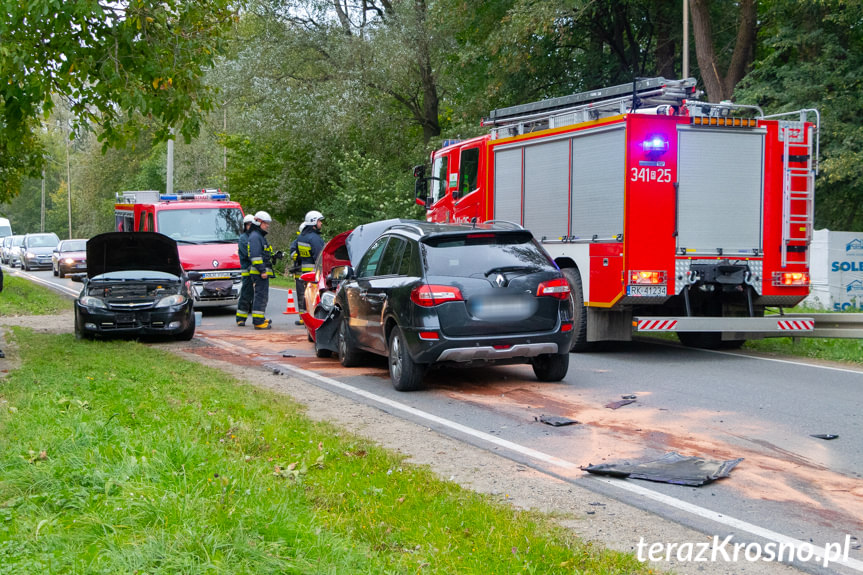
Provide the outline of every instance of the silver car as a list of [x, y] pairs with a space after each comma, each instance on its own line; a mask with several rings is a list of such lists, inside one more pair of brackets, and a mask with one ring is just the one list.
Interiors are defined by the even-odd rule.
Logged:
[[43, 233], [25, 234], [21, 248], [21, 264], [23, 269], [29, 271], [35, 268], [52, 268], [52, 254], [59, 242], [59, 238], [54, 232], [49, 233]]
[[21, 264], [20, 249], [23, 243], [24, 235], [14, 235], [4, 237], [2, 243], [0, 246], [0, 258], [3, 264], [14, 267]]

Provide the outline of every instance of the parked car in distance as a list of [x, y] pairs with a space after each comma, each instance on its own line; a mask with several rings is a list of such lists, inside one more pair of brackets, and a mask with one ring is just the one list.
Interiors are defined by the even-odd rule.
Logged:
[[86, 239], [71, 239], [60, 241], [52, 253], [52, 267], [53, 275], [62, 278], [68, 273], [86, 271], [87, 267], [86, 260]]
[[416, 221], [400, 221], [383, 232], [363, 254], [356, 268], [351, 267], [337, 292], [333, 312], [316, 331], [316, 349], [336, 350], [344, 367], [358, 364], [364, 351], [387, 357], [392, 384], [399, 391], [420, 389], [425, 371], [432, 366], [481, 366], [490, 364], [529, 363], [540, 381], [559, 381], [567, 374], [573, 325], [569, 283], [550, 257], [529, 231], [514, 224], [447, 225]]
[[21, 253], [21, 265], [23, 269], [29, 271], [36, 268], [47, 268], [52, 266], [52, 252], [59, 242], [57, 235], [52, 232], [48, 233], [34, 233], [25, 235], [20, 249]]
[[20, 248], [23, 242], [24, 235], [13, 235], [4, 237], [0, 246], [0, 258], [3, 264], [14, 267], [20, 264]]
[[190, 280], [199, 279], [199, 272], [185, 273], [181, 264], [176, 241], [162, 234], [151, 232], [111, 232], [95, 236], [86, 242], [87, 273], [70, 274], [72, 280], [84, 282], [84, 286], [74, 304], [76, 337], [81, 338], [121, 336], [170, 336], [182, 340], [190, 340], [196, 331]]

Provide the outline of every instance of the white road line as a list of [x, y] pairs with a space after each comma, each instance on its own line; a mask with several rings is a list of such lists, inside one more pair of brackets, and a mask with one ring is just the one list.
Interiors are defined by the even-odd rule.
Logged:
[[[328, 386], [335, 387], [366, 398], [375, 402], [476, 438], [516, 453], [568, 470], [581, 469], [578, 465], [551, 455], [500, 438], [386, 398], [308, 370], [285, 364], [278, 363], [266, 365], [320, 381]], [[800, 549], [812, 550], [812, 556], [824, 561], [824, 548], [782, 534], [681, 500], [652, 490], [628, 481], [596, 477], [607, 485], [675, 508], [698, 517], [716, 522], [735, 530], [744, 532], [793, 548], [797, 557]], [[863, 573], [863, 562], [855, 559], [830, 556], [830, 564], [839, 564]], [[223, 348], [246, 354], [254, 352], [237, 345], [202, 337], [206, 341]]]
[[12, 273], [17, 276], [22, 276], [27, 279], [53, 289], [57, 289], [76, 297], [80, 294], [80, 288], [76, 290], [67, 286], [49, 281], [24, 271], [16, 271]]
[[854, 374], [863, 375], [863, 370], [820, 365], [797, 361], [787, 360], [757, 356], [740, 353], [729, 352], [716, 350], [705, 350], [704, 351], [717, 354], [767, 361], [824, 369]]

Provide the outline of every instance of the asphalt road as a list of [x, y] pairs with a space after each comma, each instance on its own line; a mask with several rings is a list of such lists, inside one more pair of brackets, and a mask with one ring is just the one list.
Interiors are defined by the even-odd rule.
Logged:
[[[317, 359], [294, 314], [284, 314], [287, 291], [272, 289], [268, 311], [275, 329], [263, 333], [234, 327], [233, 311], [204, 310], [198, 336], [229, 352], [238, 351], [264, 365], [278, 369], [561, 478], [698, 529], [708, 537], [733, 535], [735, 541], [814, 548], [815, 558], [794, 564], [808, 572], [863, 573], [863, 403], [863, 371], [832, 365], [690, 349], [668, 344], [640, 342], [604, 346], [600, 351], [572, 355], [568, 377], [559, 384], [538, 383], [527, 366], [431, 371], [424, 391], [406, 394], [393, 391], [383, 359], [371, 358], [365, 368], [345, 369], [334, 359]], [[590, 464], [651, 461], [671, 451], [716, 461], [743, 459], [728, 477], [701, 487], [595, 476], [581, 470]], [[75, 295], [81, 285], [53, 277], [50, 271], [30, 273], [30, 277]], [[839, 545], [840, 555], [827, 569], [819, 569], [817, 555], [828, 545]], [[555, 428], [538, 421], [542, 415], [564, 417], [580, 423]], [[636, 402], [614, 409], [604, 406], [631, 394]], [[817, 439], [813, 434], [834, 434], [837, 439]]]

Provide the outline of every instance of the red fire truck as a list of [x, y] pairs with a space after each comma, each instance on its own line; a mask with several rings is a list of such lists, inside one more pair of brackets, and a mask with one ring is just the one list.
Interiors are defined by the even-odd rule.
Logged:
[[194, 283], [195, 308], [236, 305], [241, 284], [241, 272], [237, 248], [238, 238], [242, 231], [243, 212], [240, 203], [230, 201], [229, 195], [214, 189], [202, 189], [192, 192], [180, 192], [171, 195], [161, 194], [157, 191], [127, 191], [118, 193], [115, 208], [115, 230], [120, 231], [149, 231], [161, 233], [176, 240], [183, 270], [200, 272], [202, 278]]
[[587, 349], [593, 341], [631, 340], [633, 330], [676, 332], [683, 344], [701, 347], [738, 347], [745, 340], [812, 331], [814, 320], [765, 315], [765, 308], [795, 306], [809, 293], [809, 245], [812, 234], [814, 183], [818, 167], [818, 111], [810, 110], [767, 116], [759, 107], [699, 101], [695, 79], [669, 80], [654, 77], [619, 86], [493, 111], [483, 122], [490, 134], [449, 144], [432, 154], [430, 174], [423, 165], [415, 168], [417, 202], [426, 207], [428, 220], [437, 222], [503, 220], [514, 221], [533, 231], [570, 280], [577, 322], [573, 350]]

